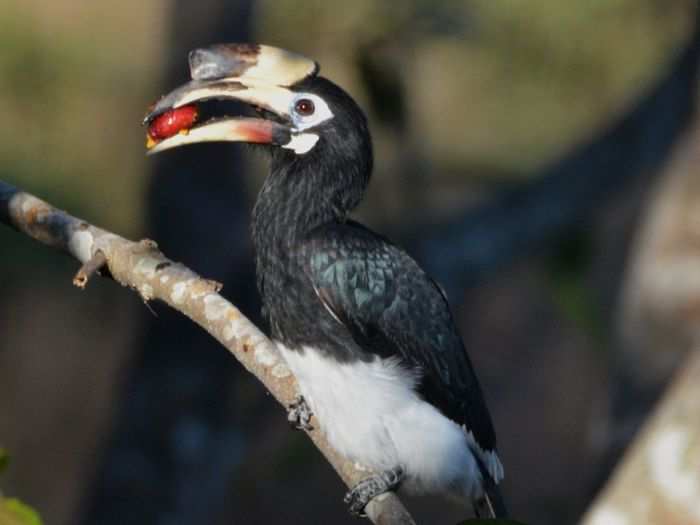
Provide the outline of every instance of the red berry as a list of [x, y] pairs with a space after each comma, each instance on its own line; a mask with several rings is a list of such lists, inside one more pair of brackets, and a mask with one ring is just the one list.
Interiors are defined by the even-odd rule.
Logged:
[[153, 120], [150, 124], [148, 130], [148, 135], [155, 141], [160, 141], [175, 135], [184, 130], [189, 130], [197, 120], [198, 114], [196, 105], [188, 105], [164, 112]]

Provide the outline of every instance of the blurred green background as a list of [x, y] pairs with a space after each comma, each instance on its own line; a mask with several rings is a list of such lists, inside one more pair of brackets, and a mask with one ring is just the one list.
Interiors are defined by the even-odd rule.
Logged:
[[[484, 201], [504, 187], [514, 187], [611, 124], [662, 75], [693, 29], [695, 1], [687, 0], [590, 0], [585, 2], [489, 0], [376, 2], [260, 0], [254, 2], [253, 29], [255, 40], [303, 52], [321, 62], [323, 74], [345, 87], [369, 111], [377, 154], [374, 182], [360, 215], [375, 228], [396, 227], [407, 217], [425, 216], [434, 221]], [[144, 212], [150, 165], [144, 154], [145, 132], [139, 123], [147, 106], [159, 96], [167, 68], [186, 68], [186, 55], [173, 65], [167, 56], [174, 5], [169, 1], [0, 0], [0, 179], [23, 188], [84, 219], [128, 237], [150, 236]], [[116, 400], [133, 359], [134, 334], [145, 311], [138, 299], [108, 283], [92, 283], [84, 294], [69, 285], [76, 264], [0, 226], [0, 443], [15, 459], [0, 488], [35, 505], [48, 523], [72, 524], [86, 496], [110, 424]], [[523, 520], [553, 523], [573, 522], [600, 483], [594, 464], [602, 458], [600, 439], [608, 376], [609, 319], [600, 319], [592, 300], [580, 286], [591, 267], [584, 265], [565, 268], [575, 283], [568, 289], [545, 262], [528, 260], [510, 267], [497, 282], [476, 289], [459, 317], [488, 392], [497, 392], [510, 367], [525, 364], [516, 344], [547, 347], [548, 357], [534, 373], [528, 390], [491, 395], [505, 459], [507, 492]], [[385, 70], [390, 81], [400, 86], [406, 112], [396, 117], [389, 104], [376, 106], [370, 94], [371, 68]], [[509, 420], [524, 409], [531, 424], [541, 417], [558, 431], [541, 441]], [[264, 171], [264, 158], [246, 156], [251, 202]], [[563, 384], [548, 384], [553, 375], [562, 380], [581, 379], [558, 406], [550, 406]], [[269, 415], [275, 430], [283, 429], [281, 411]], [[490, 353], [497, 332], [506, 351]], [[294, 438], [284, 432], [273, 441], [279, 445]], [[246, 396], [264, 396], [249, 384]], [[275, 473], [262, 468], [258, 483]], [[570, 479], [570, 491], [559, 487]], [[534, 483], [532, 477], [552, 479]]]
[[[324, 73], [348, 88], [360, 100], [364, 99], [356, 65], [357, 50], [378, 43], [384, 59], [406, 79], [409, 125], [431, 167], [431, 186], [464, 189], [487, 176], [463, 169], [477, 165], [504, 176], [523, 177], [565, 152], [571, 145], [593, 134], [623, 110], [626, 103], [653, 81], [688, 34], [692, 21], [692, 0], [599, 0], [572, 5], [550, 0], [519, 2], [502, 0], [377, 2], [263, 1], [256, 2], [255, 32], [261, 39], [311, 55], [321, 63]], [[131, 236], [141, 231], [141, 209], [146, 165], [139, 122], [145, 107], [157, 97], [171, 5], [168, 1], [118, 2], [3, 0], [0, 6], [0, 108], [4, 123], [0, 130], [0, 151], [5, 179], [37, 192], [90, 219]], [[379, 152], [378, 167], [391, 164], [384, 158], [402, 153], [380, 127], [374, 130]], [[381, 173], [375, 178], [378, 186], [401, 174]]]

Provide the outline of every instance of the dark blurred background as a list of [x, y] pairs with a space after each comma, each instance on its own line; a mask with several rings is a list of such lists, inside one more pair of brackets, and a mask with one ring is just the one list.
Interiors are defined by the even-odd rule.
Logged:
[[[665, 335], [663, 322], [649, 322], [638, 290], [636, 278], [651, 206], [679, 144], [693, 148], [699, 34], [694, 0], [612, 0], [588, 2], [480, 0], [432, 2], [245, 0], [163, 1], [1, 0], [0, 13], [0, 178], [30, 191], [91, 222], [131, 238], [154, 238], [167, 255], [226, 285], [223, 292], [255, 320], [259, 319], [248, 235], [249, 211], [265, 170], [265, 157], [228, 144], [191, 147], [154, 160], [144, 158], [144, 129], [138, 125], [149, 103], [187, 77], [187, 50], [216, 41], [257, 41], [299, 51], [320, 61], [323, 73], [344, 87], [368, 110], [377, 151], [372, 189], [358, 213], [360, 219], [404, 244], [447, 289], [495, 420], [506, 473], [504, 489], [514, 517], [537, 525], [575, 523], [599, 490], [683, 356], [684, 341], [660, 354], [637, 343]], [[289, 431], [283, 412], [226, 352], [179, 315], [155, 304], [151, 310], [134, 294], [107, 281], [92, 281], [85, 293], [70, 285], [76, 263], [0, 226], [0, 443], [14, 459], [0, 489], [33, 504], [51, 524], [352, 523], [342, 504], [343, 485], [302, 434]], [[454, 523], [465, 514], [460, 508], [427, 498], [407, 502], [421, 523]]]

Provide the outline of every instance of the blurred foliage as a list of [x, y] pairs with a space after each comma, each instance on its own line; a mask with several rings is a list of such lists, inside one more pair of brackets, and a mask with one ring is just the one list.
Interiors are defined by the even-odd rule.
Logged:
[[[4, 498], [0, 492], [0, 525], [41, 525], [42, 523], [38, 513], [30, 507], [18, 500], [13, 498]], [[0, 447], [0, 474], [6, 469], [9, 463], [9, 456], [5, 450]]]
[[[363, 0], [351, 3], [334, 1], [258, 0], [256, 21], [259, 40], [308, 53], [321, 63], [325, 74], [347, 87], [367, 106], [366, 54], [375, 57], [372, 72], [388, 71], [390, 87], [399, 86], [399, 96], [385, 95], [384, 100], [401, 103], [389, 111], [396, 125], [379, 117], [373, 128], [377, 145], [377, 189], [390, 213], [403, 212], [394, 187], [403, 176], [396, 162], [410, 146], [418, 148], [435, 193], [429, 198], [435, 208], [464, 205], [467, 185], [521, 178], [562, 153], [569, 145], [589, 135], [623, 109], [624, 102], [639, 93], [656, 75], [687, 36], [692, 20], [693, 0], [602, 0], [574, 3], [539, 0], [525, 3], [511, 0], [429, 1], [382, 2]], [[132, 0], [96, 4], [87, 0], [0, 0], [0, 114], [4, 115], [0, 135], [0, 176], [92, 221], [131, 236], [140, 231], [146, 165], [140, 121], [145, 107], [156, 96], [155, 84], [164, 64], [160, 65], [169, 1], [155, 0], [146, 4]], [[410, 140], [395, 127], [407, 128]]]
[[549, 254], [545, 259], [543, 279], [548, 286], [553, 300], [557, 305], [562, 313], [581, 329], [589, 337], [594, 349], [605, 349], [608, 341], [604, 316], [600, 310], [598, 292], [588, 281], [593, 261], [595, 246], [589, 230], [583, 228], [575, 231], [568, 231], [565, 235], [554, 242]]
[[4, 498], [0, 497], [0, 525], [42, 525], [42, 521], [38, 513], [30, 507], [18, 500], [13, 498]]
[[[72, 15], [68, 6], [63, 14], [48, 2], [30, 0], [0, 9], [0, 110], [4, 124], [0, 129], [0, 162], [2, 178], [32, 191], [64, 208], [124, 231], [137, 231], [140, 220], [140, 195], [143, 184], [143, 152], [140, 119], [149, 96], [147, 90], [156, 78], [150, 68], [152, 57], [147, 47], [131, 49], [144, 38], [136, 33], [124, 41], [126, 27], [95, 32], [96, 20]], [[101, 18], [110, 15], [112, 10], [107, 7]], [[146, 34], [158, 35], [158, 31], [150, 30]], [[152, 11], [153, 7], [144, 10], [145, 15]]]
[[562, 154], [569, 145], [591, 133], [621, 111], [625, 101], [636, 95], [655, 78], [690, 32], [694, 0], [602, 0], [583, 2], [484, 0], [431, 2], [414, 0], [399, 3], [362, 0], [354, 3], [307, 1], [302, 9], [295, 0], [260, 0], [259, 34], [273, 35], [278, 44], [314, 53], [326, 75], [350, 86], [359, 95], [362, 90], [357, 73], [349, 68], [360, 49], [369, 48], [401, 66], [414, 128], [432, 162], [439, 166], [490, 165], [517, 175], [529, 172]]

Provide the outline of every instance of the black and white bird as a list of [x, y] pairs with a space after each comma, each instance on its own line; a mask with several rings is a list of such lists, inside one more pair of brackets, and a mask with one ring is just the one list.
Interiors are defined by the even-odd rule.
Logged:
[[190, 71], [193, 80], [162, 98], [145, 120], [150, 124], [166, 113], [214, 99], [236, 100], [257, 109], [258, 117], [222, 116], [199, 122], [180, 133], [150, 141], [150, 153], [199, 142], [232, 141], [265, 144], [271, 153], [271, 168], [253, 210], [253, 230], [258, 284], [272, 336], [297, 379], [301, 396], [289, 415], [301, 428], [309, 424], [311, 412], [331, 445], [342, 455], [378, 473], [352, 489], [345, 498], [353, 513], [359, 514], [373, 497], [399, 487], [413, 493], [441, 493], [474, 505], [477, 514], [502, 518], [506, 511], [497, 486], [503, 477], [493, 426], [476, 376], [441, 289], [408, 254], [388, 240], [349, 218], [369, 184], [373, 161], [371, 141], [366, 118], [354, 100], [338, 86], [318, 74], [318, 64], [306, 58], [271, 46], [227, 43], [190, 52]]

